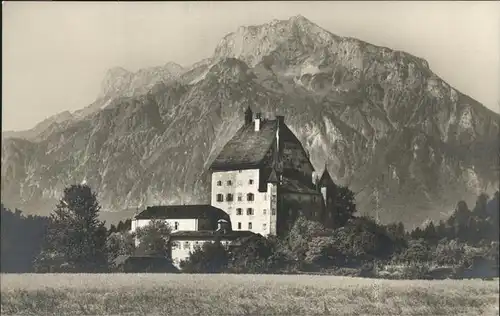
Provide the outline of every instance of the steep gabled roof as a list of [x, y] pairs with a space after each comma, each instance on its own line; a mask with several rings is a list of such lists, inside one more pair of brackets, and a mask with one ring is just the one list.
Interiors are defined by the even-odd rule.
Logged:
[[249, 168], [258, 168], [263, 166], [266, 155], [273, 144], [278, 126], [277, 120], [262, 120], [259, 131], [254, 131], [254, 124], [247, 124], [241, 127], [233, 137], [224, 147], [212, 164], [209, 170], [233, 170]]
[[148, 207], [144, 210], [135, 216], [135, 219], [189, 219], [210, 218], [218, 220], [222, 218], [228, 220], [230, 219], [227, 213], [220, 209], [209, 205], [168, 205], [166, 206], [154, 206]]
[[318, 183], [321, 186], [330, 186], [335, 185], [334, 181], [333, 181], [331, 176], [330, 175], [326, 166], [325, 167], [324, 171]]

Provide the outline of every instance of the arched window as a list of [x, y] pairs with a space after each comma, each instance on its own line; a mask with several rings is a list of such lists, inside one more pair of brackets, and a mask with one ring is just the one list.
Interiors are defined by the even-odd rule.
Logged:
[[248, 193], [247, 196], [247, 201], [254, 201], [254, 194], [252, 193]]
[[223, 194], [217, 194], [216, 200], [218, 201], [216, 202], [223, 202]]

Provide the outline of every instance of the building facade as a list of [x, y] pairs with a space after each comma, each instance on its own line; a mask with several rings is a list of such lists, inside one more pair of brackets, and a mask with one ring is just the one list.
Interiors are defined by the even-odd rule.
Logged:
[[302, 215], [312, 219], [318, 219], [324, 216], [325, 206], [321, 192], [313, 181], [314, 169], [305, 150], [300, 142], [286, 125], [283, 116], [278, 116], [272, 120], [262, 118], [259, 112], [254, 116], [250, 108], [246, 110], [244, 124], [224, 147], [210, 166], [212, 176], [211, 189], [211, 205], [224, 210], [230, 217], [234, 230], [247, 230], [264, 235], [280, 235], [285, 233], [291, 226], [297, 217]]

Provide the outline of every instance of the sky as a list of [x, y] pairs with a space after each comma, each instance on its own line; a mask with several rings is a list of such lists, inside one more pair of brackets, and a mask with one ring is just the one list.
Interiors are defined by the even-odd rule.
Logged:
[[500, 1], [473, 2], [445, 1], [441, 2], [373, 1], [281, 2], [3, 2], [2, 19], [2, 131], [29, 129], [47, 117], [66, 110], [75, 111], [93, 102], [100, 90], [100, 84], [107, 69], [120, 66], [134, 72], [141, 68], [161, 65], [171, 61], [186, 66], [212, 55], [216, 46], [222, 38], [242, 25], [256, 25], [270, 22], [274, 19], [285, 19], [300, 14], [325, 29], [337, 35], [355, 37], [373, 44], [407, 52], [427, 60], [432, 70], [455, 88], [477, 100], [496, 112], [500, 112]]

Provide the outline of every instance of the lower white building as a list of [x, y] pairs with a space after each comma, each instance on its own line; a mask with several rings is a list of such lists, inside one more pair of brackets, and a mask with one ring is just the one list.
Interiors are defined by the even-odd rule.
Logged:
[[[131, 233], [135, 232], [137, 228], [146, 226], [153, 220], [163, 220], [171, 227], [172, 233], [179, 231], [213, 231], [217, 229], [217, 224], [220, 219], [228, 221], [230, 226], [230, 220], [229, 215], [220, 209], [210, 205], [169, 205], [167, 206], [151, 206], [134, 216], [131, 223]], [[138, 241], [136, 238], [136, 245], [138, 245]]]
[[[227, 248], [231, 247], [234, 241], [243, 238], [254, 236], [256, 234], [250, 231], [232, 231], [229, 227], [225, 229], [221, 224], [216, 231], [178, 231], [171, 234], [170, 239], [170, 255], [173, 265], [180, 269], [180, 262], [189, 258], [190, 253], [194, 252], [197, 248], [201, 248], [206, 243], [210, 242], [212, 243], [218, 241]], [[223, 222], [227, 223], [229, 222], [225, 221]]]

